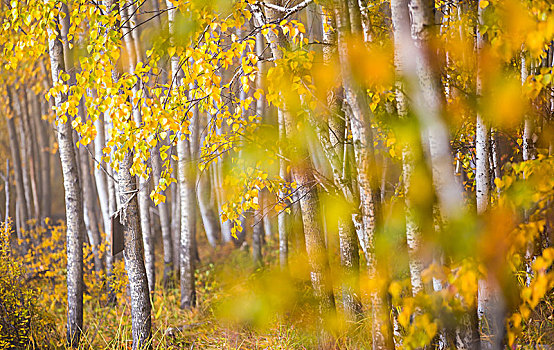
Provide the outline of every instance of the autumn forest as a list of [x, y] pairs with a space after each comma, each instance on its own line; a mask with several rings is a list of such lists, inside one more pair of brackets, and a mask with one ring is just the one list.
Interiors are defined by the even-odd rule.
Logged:
[[554, 349], [554, 4], [546, 0], [7, 0], [0, 2], [0, 236], [0, 349], [472, 349]]

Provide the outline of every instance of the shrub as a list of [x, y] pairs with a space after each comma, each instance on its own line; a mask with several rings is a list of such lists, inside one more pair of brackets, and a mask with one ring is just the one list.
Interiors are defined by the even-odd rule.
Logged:
[[58, 338], [51, 317], [39, 309], [36, 304], [37, 296], [36, 291], [29, 287], [26, 282], [25, 272], [21, 261], [11, 254], [10, 235], [10, 225], [3, 222], [0, 226], [0, 349], [33, 349], [38, 348], [43, 349], [54, 348]]

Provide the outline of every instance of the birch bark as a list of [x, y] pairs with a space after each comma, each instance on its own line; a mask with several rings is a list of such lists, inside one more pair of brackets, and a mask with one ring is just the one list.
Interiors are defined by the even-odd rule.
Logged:
[[[171, 231], [173, 251], [173, 263], [174, 275], [176, 279], [180, 279], [180, 272], [181, 230], [181, 205], [179, 189], [179, 183], [173, 183], [170, 185], [171, 197]], [[174, 175], [178, 182], [179, 177], [178, 172], [178, 164], [172, 164], [174, 171]]]
[[[432, 64], [433, 51], [428, 45], [433, 36], [434, 20], [434, 2], [427, 0], [392, 0], [391, 5], [401, 8], [408, 7], [411, 19], [411, 36], [406, 30], [399, 32], [399, 37], [395, 38], [396, 53], [405, 69], [403, 77], [409, 96], [413, 102], [412, 107], [420, 125], [424, 150], [428, 145], [429, 161], [434, 185], [437, 195], [443, 222], [453, 222], [462, 218], [464, 211], [461, 185], [455, 177], [453, 168], [448, 128], [442, 119], [442, 111], [443, 99], [439, 76]], [[461, 322], [463, 324], [458, 331], [458, 346], [465, 348], [477, 347], [479, 343], [479, 336], [476, 318], [476, 310], [470, 309]]]
[[41, 218], [40, 217], [42, 223], [45, 218], [51, 216], [51, 186], [50, 182], [51, 178], [50, 173], [50, 165], [49, 138], [48, 129], [45, 124], [47, 124], [40, 118], [43, 112], [41, 100], [39, 96], [34, 96], [34, 102], [36, 106], [36, 114], [34, 120], [37, 137], [38, 149], [40, 160], [40, 180], [41, 194], [40, 198]]
[[30, 193], [31, 197], [33, 217], [38, 223], [41, 217], [40, 202], [39, 198], [40, 196], [40, 183], [38, 179], [38, 171], [40, 168], [38, 154], [36, 147], [36, 143], [37, 137], [32, 123], [33, 111], [28, 99], [26, 86], [24, 86], [20, 93], [20, 96], [23, 114], [22, 113], [23, 129], [24, 133], [23, 137], [26, 139], [26, 160], [28, 163], [29, 180], [31, 192]]
[[10, 99], [15, 116], [19, 118], [19, 123], [14, 123], [14, 127], [15, 135], [19, 134], [19, 137], [14, 138], [19, 141], [17, 147], [20, 154], [20, 165], [22, 184], [22, 197], [23, 201], [20, 202], [20, 205], [23, 210], [23, 217], [24, 219], [22, 223], [24, 227], [27, 227], [27, 220], [31, 219], [33, 214], [31, 209], [32, 205], [32, 201], [29, 175], [27, 167], [29, 158], [27, 150], [27, 136], [23, 129], [23, 113], [18, 91], [11, 87], [10, 92]]
[[210, 183], [210, 174], [201, 172], [198, 177], [198, 184], [197, 196], [199, 208], [203, 223], [209, 243], [213, 248], [220, 244], [221, 238], [221, 230], [218, 217], [212, 203], [211, 193], [213, 188]]
[[180, 201], [181, 210], [180, 214], [181, 226], [180, 253], [180, 287], [181, 291], [180, 308], [185, 309], [194, 307], [196, 302], [196, 297], [194, 271], [193, 242], [192, 237], [193, 233], [192, 228], [192, 222], [190, 206], [194, 203], [193, 193], [190, 189], [192, 178], [190, 169], [191, 165], [188, 161], [190, 154], [190, 149], [187, 140], [179, 139], [177, 143], [179, 183]]
[[[96, 200], [95, 192], [93, 187], [94, 183], [91, 175], [91, 171], [89, 162], [88, 153], [84, 147], [80, 147], [78, 155], [80, 163], [80, 172], [82, 184], [84, 207], [84, 212], [88, 218], [88, 223], [87, 231], [89, 235], [89, 242], [90, 242], [94, 257], [94, 268], [96, 272], [102, 272], [104, 266], [101, 254], [99, 248], [101, 241], [101, 237], [99, 229], [100, 224], [96, 215], [95, 206], [94, 204]], [[86, 120], [83, 111], [82, 120]]]
[[258, 196], [259, 207], [254, 213], [253, 219], [254, 223], [252, 237], [252, 256], [255, 266], [260, 267], [263, 265], [262, 245], [263, 243], [263, 213], [261, 203], [261, 195]]
[[110, 217], [112, 213], [109, 210], [108, 195], [106, 165], [104, 161], [102, 160], [103, 154], [102, 150], [106, 144], [105, 139], [105, 130], [103, 113], [98, 118], [94, 123], [97, 131], [97, 135], [94, 141], [94, 156], [95, 160], [94, 167], [94, 175], [103, 222], [103, 229], [106, 234], [110, 231], [110, 226], [111, 222]]
[[[344, 141], [342, 137], [345, 133], [346, 124], [343, 118], [337, 115], [339, 108], [335, 93], [330, 91], [327, 98], [329, 113], [327, 117], [328, 129], [314, 117], [310, 115], [310, 123], [315, 127], [315, 131], [323, 150], [324, 155], [330, 166], [333, 177], [333, 182], [344, 198], [344, 206], [348, 208], [353, 207], [358, 207], [359, 203], [354, 203], [354, 199], [351, 191], [350, 184], [342, 170], [344, 165], [343, 161]], [[359, 321], [362, 311], [359, 289], [359, 262], [358, 243], [352, 214], [340, 216], [338, 220], [338, 231], [341, 265], [344, 281], [342, 288], [342, 295], [344, 310], [348, 321], [353, 324]], [[332, 56], [335, 51], [332, 47], [336, 44], [336, 37], [330, 25], [328, 30], [323, 32], [323, 40], [327, 46], [323, 50], [323, 61], [326, 66], [332, 65]], [[324, 21], [335, 17], [322, 16]]]
[[[164, 266], [163, 279], [163, 285], [166, 289], [170, 284], [171, 279], [173, 272], [173, 242], [171, 234], [171, 222], [169, 212], [170, 206], [166, 203], [161, 203], [157, 205], [158, 209], [162, 234]], [[159, 183], [162, 169], [160, 154], [160, 140], [152, 151], [151, 157], [153, 178], [155, 184]]]
[[449, 138], [449, 131], [441, 116], [443, 100], [442, 91], [439, 85], [439, 78], [430, 61], [429, 41], [432, 37], [432, 29], [434, 25], [434, 17], [432, 1], [424, 0], [411, 0], [408, 5], [412, 19], [411, 32], [412, 42], [407, 38], [400, 41], [401, 48], [405, 53], [403, 57], [412, 57], [412, 59], [404, 62], [406, 69], [406, 77], [410, 82], [414, 100], [414, 108], [422, 129], [422, 134], [427, 136], [428, 140], [431, 167], [442, 215], [449, 219], [459, 218], [463, 212], [463, 201], [461, 184], [457, 181], [452, 163], [452, 153]]
[[[142, 236], [145, 254], [145, 264], [148, 281], [149, 291], [153, 294], [155, 287], [155, 265], [154, 240], [152, 236], [150, 214], [149, 179], [139, 175], [138, 180], [138, 200], [140, 215], [140, 220]], [[130, 74], [134, 74], [134, 68], [141, 59], [140, 46], [135, 32], [130, 30], [136, 26], [136, 19], [132, 18], [135, 12], [133, 3], [129, 2], [121, 11], [122, 21], [122, 33], [127, 51], [128, 57], [128, 70]], [[133, 103], [133, 108], [132, 112], [134, 121], [138, 128], [142, 122], [142, 117], [139, 104]], [[133, 94], [133, 101], [138, 94], [141, 87], [140, 78], [132, 88]]]
[[[312, 286], [319, 303], [320, 318], [322, 322], [324, 316], [333, 313], [335, 309], [335, 305], [332, 286], [329, 277], [329, 270], [324, 237], [318, 212], [318, 196], [310, 166], [305, 164], [293, 163], [291, 169], [293, 180], [297, 183], [300, 201], [307, 253], [310, 267]], [[281, 48], [287, 46], [284, 37], [269, 31], [265, 37], [270, 46], [275, 61], [283, 57]], [[296, 132], [296, 123], [291, 113], [285, 107], [281, 109], [288, 141], [295, 142]], [[265, 24], [263, 12], [258, 4], [251, 4], [253, 15], [256, 25], [261, 26]], [[322, 343], [327, 344], [330, 340], [330, 335], [322, 330]], [[297, 159], [309, 159], [308, 154], [301, 154]], [[270, 18], [276, 18], [275, 14], [270, 11]], [[305, 153], [305, 149], [300, 152]]]
[[[177, 144], [178, 166], [178, 178], [180, 202], [180, 247], [179, 251], [180, 261], [180, 288], [181, 292], [180, 307], [186, 309], [194, 307], [196, 302], [195, 280], [194, 279], [193, 236], [194, 232], [192, 227], [194, 220], [191, 215], [195, 201], [194, 191], [194, 182], [192, 176], [192, 171], [190, 162], [191, 152], [190, 142], [186, 139], [184, 133], [178, 136]], [[176, 89], [181, 85], [181, 73], [179, 65], [179, 59], [176, 55], [171, 58], [171, 70], [174, 77], [173, 79]], [[168, 22], [170, 39], [172, 43], [174, 42], [176, 9], [168, 10]], [[170, 8], [173, 6], [169, 0], [166, 7]]]
[[137, 198], [138, 190], [135, 176], [130, 174], [133, 158], [132, 150], [127, 150], [120, 164], [119, 179], [119, 195], [121, 203], [120, 214], [120, 221], [124, 228], [124, 251], [125, 267], [128, 275], [131, 300], [132, 334], [133, 338], [133, 349], [143, 349], [150, 347], [151, 329], [151, 307], [147, 273], [144, 262], [144, 251], [139, 212], [139, 204]]
[[[94, 256], [94, 265], [95, 271], [100, 272], [104, 268], [98, 248], [100, 243], [99, 223], [96, 216], [95, 205], [95, 198], [93, 184], [90, 172], [90, 165], [88, 161], [88, 155], [84, 147], [74, 148], [78, 168], [78, 172], [81, 182], [82, 197], [83, 203], [83, 221]], [[69, 77], [68, 84], [72, 85], [76, 85], [75, 74], [75, 69], [71, 52], [70, 52], [67, 34], [70, 26], [69, 19], [69, 11], [66, 4], [62, 4], [61, 9], [65, 16], [62, 18], [61, 35], [63, 55], [65, 69], [69, 72]], [[86, 109], [82, 100], [78, 108], [78, 114], [82, 121], [86, 121]], [[73, 133], [77, 138], [77, 132]]]
[[[142, 349], [150, 347], [151, 329], [151, 307], [147, 273], [144, 261], [144, 250], [139, 209], [138, 197], [140, 190], [137, 186], [136, 179], [130, 172], [133, 162], [133, 153], [132, 149], [127, 149], [120, 163], [119, 167], [117, 188], [120, 206], [119, 215], [120, 222], [123, 226], [124, 242], [124, 254], [125, 266], [129, 281], [129, 287], [131, 298], [131, 310], [133, 345], [133, 349]], [[112, 12], [120, 12], [118, 5], [114, 0], [105, 0], [106, 7]], [[117, 72], [111, 72], [114, 80], [118, 79]]]
[[[349, 55], [346, 38], [349, 34], [362, 35], [361, 19], [357, 1], [351, 1], [352, 8], [346, 1], [337, 0], [334, 6], [338, 36], [337, 40], [339, 59], [341, 67], [342, 80], [345, 97], [351, 112], [350, 124], [353, 138], [362, 221], [364, 229], [363, 241], [366, 248], [366, 256], [369, 278], [373, 279], [377, 278], [377, 262], [375, 256], [375, 236], [380, 218], [380, 201], [378, 177], [376, 171], [373, 144], [373, 133], [371, 127], [371, 112], [363, 89], [356, 83], [350, 66]], [[393, 347], [392, 332], [392, 327], [388, 314], [388, 303], [385, 297], [384, 285], [382, 291], [380, 287], [370, 293], [371, 304], [372, 338], [374, 349], [389, 349]]]
[[[406, 217], [406, 234], [409, 252], [410, 255], [409, 260], [410, 276], [412, 288], [412, 294], [415, 295], [423, 290], [423, 284], [421, 274], [423, 267], [423, 263], [419, 258], [417, 253], [421, 244], [421, 233], [414, 217], [414, 209], [410, 200], [411, 188], [411, 180], [415, 164], [414, 155], [412, 149], [413, 145], [408, 144], [403, 148], [402, 159], [402, 173], [405, 195]], [[398, 77], [402, 77], [405, 73], [405, 69], [403, 63], [408, 57], [400, 57], [404, 53], [401, 48], [402, 37], [410, 37], [410, 23], [408, 7], [406, 1], [391, 1], [391, 14], [393, 26], [393, 33], [395, 48], [395, 70]], [[397, 110], [400, 118], [406, 120], [408, 116], [408, 109], [406, 96], [404, 94], [405, 88], [399, 79], [396, 85], [396, 94]]]
[[[530, 115], [526, 113], [524, 120], [523, 142], [522, 147], [522, 155], [524, 161], [534, 159], [534, 147], [533, 140], [534, 124], [532, 119]], [[526, 58], [525, 52], [522, 52], [521, 57], [521, 80], [522, 84], [524, 84], [529, 74], [528, 68], [529, 69]]]
[[[68, 309], [67, 322], [67, 339], [70, 346], [77, 347], [79, 342], [83, 325], [83, 252], [82, 248], [84, 227], [81, 191], [76, 158], [73, 147], [72, 129], [69, 121], [64, 122], [61, 116], [56, 116], [57, 137], [61, 162], [65, 194], [65, 199], [67, 234], [67, 296]], [[65, 70], [64, 55], [60, 32], [59, 28], [48, 28], [50, 62], [52, 79], [53, 83], [61, 82], [60, 76]], [[55, 98], [55, 106], [59, 108], [67, 97], [59, 93]], [[60, 21], [56, 17], [53, 22], [58, 26]]]
[[[480, 329], [484, 333], [481, 339], [481, 349], [496, 350], [502, 349], [502, 344], [504, 332], [503, 328], [504, 312], [504, 304], [496, 277], [495, 272], [489, 269], [486, 276], [478, 281], [478, 315], [480, 323]], [[476, 198], [477, 214], [482, 215], [489, 209], [490, 201], [491, 184], [490, 177], [490, 128], [484, 119], [482, 114], [478, 112], [476, 118]], [[482, 95], [483, 91], [483, 61], [482, 53], [486, 44], [485, 35], [480, 31], [483, 24], [483, 9], [478, 5], [477, 42], [477, 64], [476, 93], [478, 97]]]
[[11, 194], [10, 187], [10, 179], [11, 181], [9, 159], [6, 159], [6, 172], [4, 177], [3, 178], [4, 182], [5, 200], [5, 212], [4, 225], [7, 225], [10, 218], [10, 192]]
[[[210, 171], [202, 171], [197, 173], [197, 180], [198, 184], [196, 193], [197, 197], [198, 205], [205, 231], [209, 242], [212, 247], [218, 246], [221, 242], [221, 228], [217, 214], [213, 204], [213, 191], [214, 187], [210, 182]], [[197, 128], [199, 136], [198, 147], [199, 151], [204, 144], [205, 134], [199, 135], [201, 127]], [[203, 123], [206, 127], [209, 123], [208, 114], [203, 114]], [[197, 156], [200, 152], [196, 152]]]
[[[158, 204], [158, 210], [162, 234], [164, 266], [163, 277], [163, 284], [164, 288], [168, 288], [171, 284], [171, 280], [174, 268], [174, 252], [171, 228], [171, 217], [170, 212], [171, 208], [169, 204], [165, 202]], [[160, 155], [160, 142], [164, 142], [160, 140], [151, 152], [151, 160], [154, 184], [159, 184], [162, 166]], [[160, 66], [161, 70], [161, 84], [167, 84], [167, 75], [166, 62], [161, 62]], [[154, 25], [158, 32], [162, 30], [161, 16], [155, 16], [154, 21]], [[158, 0], [150, 1], [154, 13], [161, 15]], [[165, 195], [165, 191], [161, 194]], [[152, 76], [150, 81], [153, 81]]]
[[[289, 219], [284, 211], [282, 211], [277, 215], [278, 223], [279, 245], [279, 260], [281, 269], [286, 269], [288, 265], [289, 246], [288, 237], [288, 226], [287, 222]], [[282, 112], [278, 110], [278, 121], [279, 145], [279, 152], [283, 155], [284, 149], [283, 145], [286, 138], [286, 134], [284, 118]], [[283, 180], [288, 181], [289, 179], [287, 171], [287, 165], [284, 159], [280, 158], [279, 161], [279, 175]]]
[[[25, 199], [22, 170], [21, 169], [21, 158], [19, 150], [19, 144], [15, 124], [14, 116], [8, 117], [7, 115], [6, 120], [7, 124], [9, 141], [10, 145], [11, 157], [13, 164], [15, 179], [16, 199], [16, 203], [23, 203]], [[21, 223], [26, 223], [29, 217], [29, 213], [25, 210], [27, 206], [23, 205], [16, 210], [19, 215], [19, 220], [16, 221], [18, 239], [23, 239], [23, 234], [21, 229], [25, 227], [19, 227]]]
[[[197, 164], [199, 144], [199, 111], [198, 104], [194, 103], [192, 110], [192, 115], [189, 128], [190, 133], [187, 140], [188, 148], [188, 154], [187, 158], [188, 166], [188, 181], [187, 185], [188, 195], [188, 204], [187, 208], [188, 212], [190, 234], [192, 247], [193, 257], [196, 263], [200, 261], [197, 240], [197, 195], [196, 190], [197, 168], [196, 164]], [[196, 99], [196, 84], [191, 83], [190, 86], [189, 98], [191, 101]]]

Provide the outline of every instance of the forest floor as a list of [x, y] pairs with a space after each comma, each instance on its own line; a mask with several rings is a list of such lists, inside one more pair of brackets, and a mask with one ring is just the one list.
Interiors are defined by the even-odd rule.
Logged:
[[[157, 254], [158, 272], [156, 289], [152, 297], [153, 345], [154, 349], [303, 349], [310, 348], [314, 341], [309, 335], [266, 314], [271, 314], [271, 310], [263, 310], [267, 305], [253, 305], [259, 300], [254, 296], [245, 304], [237, 305], [237, 293], [247, 292], [249, 281], [253, 276], [267, 273], [265, 269], [256, 269], [247, 251], [234, 248], [232, 244], [214, 250], [204, 242], [200, 242], [199, 249], [200, 260], [197, 264], [196, 277], [197, 307], [191, 310], [183, 310], [179, 309], [180, 290], [178, 284], [163, 290], [161, 271], [163, 271], [161, 251]], [[84, 340], [94, 348], [98, 346], [111, 349], [131, 348], [131, 324], [130, 301], [127, 293], [120, 293], [116, 306], [103, 306], [91, 304], [87, 309], [85, 316], [88, 327]], [[241, 294], [245, 302], [248, 298], [245, 294]], [[264, 320], [257, 319], [264, 316]], [[258, 307], [263, 309], [252, 310]]]
[[[317, 341], [315, 302], [310, 292], [309, 272], [305, 270], [306, 262], [291, 260], [286, 274], [278, 268], [278, 242], [270, 237], [266, 242], [263, 268], [255, 266], [248, 249], [234, 247], [232, 243], [214, 249], [203, 239], [199, 240], [199, 261], [196, 272], [197, 307], [190, 310], [179, 309], [180, 290], [177, 284], [164, 289], [162, 285], [163, 258], [161, 248], [156, 253], [156, 288], [152, 296], [152, 349], [311, 349], [316, 347]], [[65, 230], [63, 226], [52, 225], [47, 234], [36, 232], [38, 245], [29, 251], [23, 260], [23, 288], [32, 291], [33, 305], [30, 310], [37, 314], [36, 330], [30, 334], [38, 348], [48, 348], [41, 343], [46, 339], [52, 344], [51, 348], [64, 348], [66, 327]], [[91, 250], [85, 244], [85, 267], [84, 326], [81, 349], [132, 349], [130, 300], [126, 286], [126, 272], [121, 258], [115, 264], [113, 285], [117, 295], [116, 303], [108, 303], [105, 278], [94, 273]], [[554, 344], [554, 296], [550, 295], [534, 310], [530, 321], [524, 329], [521, 339], [523, 344]], [[346, 328], [340, 305], [337, 305], [338, 313], [327, 320], [336, 334], [338, 349], [370, 349], [367, 325], [366, 318]], [[331, 261], [331, 270], [339, 266], [338, 262]], [[340, 291], [336, 290], [336, 300], [340, 304]], [[0, 259], [0, 268], [4, 269], [5, 260]]]
[[[156, 251], [156, 288], [152, 296], [152, 315], [153, 349], [311, 349], [315, 344], [315, 320], [303, 303], [310, 303], [308, 274], [293, 280], [283, 278], [283, 274], [272, 270], [278, 261], [278, 243], [270, 237], [266, 243], [263, 268], [255, 266], [247, 249], [234, 247], [232, 243], [214, 249], [204, 240], [199, 241], [199, 259], [196, 271], [197, 308], [182, 311], [179, 307], [180, 290], [177, 284], [164, 289], [162, 283], [163, 259], [161, 248]], [[114, 286], [117, 296], [116, 303], [108, 303], [104, 279], [94, 272], [91, 251], [85, 246], [85, 269], [84, 326], [81, 349], [132, 349], [130, 299], [126, 287], [127, 281], [122, 257], [118, 258], [114, 266]], [[49, 340], [57, 347], [64, 347], [66, 314], [64, 229], [53, 226], [52, 235], [41, 241], [40, 245], [28, 253], [24, 260], [28, 283], [36, 292], [36, 307], [42, 314], [44, 321], [52, 324], [55, 329]], [[49, 266], [46, 272], [36, 275], [35, 271], [43, 271], [42, 266]], [[294, 283], [294, 294], [286, 291]]]

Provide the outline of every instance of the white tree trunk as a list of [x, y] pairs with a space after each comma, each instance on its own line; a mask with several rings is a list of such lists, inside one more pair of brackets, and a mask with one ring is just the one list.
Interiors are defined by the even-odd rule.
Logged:
[[[501, 350], [504, 336], [503, 326], [504, 314], [504, 304], [499, 285], [494, 271], [489, 269], [484, 279], [480, 279], [478, 283], [478, 315], [480, 322], [480, 327], [484, 335], [481, 339], [481, 349]], [[490, 201], [490, 128], [484, 120], [482, 115], [478, 111], [476, 119], [476, 196], [477, 214], [482, 215], [489, 209]], [[480, 6], [478, 10], [477, 51], [478, 62], [477, 69], [476, 90], [477, 96], [481, 96], [483, 92], [482, 62], [480, 60], [481, 53], [485, 44], [485, 39], [480, 29], [483, 22], [482, 14], [483, 10]]]
[[[297, 183], [304, 230], [306, 247], [311, 274], [312, 287], [319, 302], [320, 320], [322, 321], [324, 315], [332, 314], [335, 309], [334, 297], [329, 272], [329, 268], [321, 222], [318, 216], [318, 195], [317, 190], [313, 185], [314, 179], [309, 165], [305, 166], [301, 164], [291, 164], [292, 179]], [[282, 52], [279, 47], [286, 46], [285, 38], [276, 35], [271, 30], [266, 36], [266, 40], [270, 43], [270, 47], [275, 60], [282, 58]], [[295, 142], [296, 132], [295, 121], [292, 114], [284, 106], [281, 110], [288, 141]], [[266, 25], [260, 6], [256, 4], [251, 4], [254, 20], [257, 26]], [[331, 336], [321, 329], [322, 333], [321, 341], [322, 345], [329, 344]], [[300, 150], [301, 154], [298, 159], [310, 159], [305, 150]], [[269, 17], [276, 18], [275, 13]]]
[[[410, 199], [411, 187], [412, 182], [411, 179], [415, 164], [414, 156], [412, 148], [414, 145], [407, 144], [403, 149], [402, 158], [402, 175], [405, 195], [406, 217], [406, 234], [408, 247], [410, 256], [409, 260], [410, 276], [413, 296], [423, 290], [423, 284], [421, 274], [424, 267], [421, 259], [419, 258], [418, 253], [421, 247], [421, 235], [420, 228], [415, 220], [414, 209]], [[403, 62], [407, 59], [401, 56], [406, 53], [402, 52], [401, 43], [402, 39], [410, 36], [410, 23], [408, 7], [406, 2], [402, 1], [391, 1], [391, 13], [393, 25], [393, 32], [395, 47], [395, 66], [397, 76], [401, 77], [406, 73]], [[408, 117], [408, 107], [403, 84], [398, 80], [396, 90], [397, 110], [400, 117], [406, 121]]]
[[[163, 278], [163, 285], [165, 289], [169, 286], [174, 268], [173, 265], [173, 243], [171, 233], [171, 224], [169, 212], [170, 208], [167, 202], [157, 204], [162, 235], [164, 267]], [[158, 184], [160, 180], [160, 176], [162, 171], [162, 167], [160, 155], [160, 140], [152, 151], [151, 158], [154, 184]], [[176, 200], [173, 197], [172, 200]]]
[[95, 161], [93, 165], [94, 176], [98, 195], [98, 199], [102, 216], [103, 226], [103, 230], [106, 235], [109, 232], [111, 223], [110, 217], [112, 213], [109, 212], [108, 193], [107, 176], [106, 172], [107, 170], [105, 162], [102, 160], [103, 154], [103, 149], [105, 145], [105, 131], [103, 113], [98, 118], [94, 123], [97, 133], [94, 143], [94, 157]]
[[19, 150], [19, 144], [15, 124], [15, 119], [13, 118], [6, 118], [6, 121], [10, 146], [11, 156], [13, 163], [14, 176], [16, 193], [15, 192], [16, 204], [20, 203], [16, 208], [16, 220], [15, 222], [18, 239], [23, 239], [23, 227], [22, 223], [25, 223], [28, 218], [28, 212], [25, 210], [26, 206], [21, 204], [25, 201], [23, 178], [21, 167], [21, 158]]
[[[277, 215], [278, 223], [279, 245], [279, 258], [280, 266], [283, 270], [287, 268], [288, 264], [289, 247], [288, 242], [288, 231], [287, 222], [289, 219], [284, 211], [282, 211]], [[282, 145], [286, 137], [285, 124], [283, 114], [279, 109], [278, 114], [278, 118], [279, 144]], [[287, 172], [287, 165], [284, 159], [280, 158], [279, 161], [279, 174], [281, 178], [285, 181], [289, 179]], [[284, 150], [284, 147], [280, 146], [279, 151], [281, 154]]]
[[[404, 88], [413, 103], [411, 106], [420, 123], [424, 152], [428, 144], [429, 161], [436, 193], [443, 221], [452, 222], [461, 219], [465, 213], [461, 185], [456, 178], [452, 161], [449, 132], [447, 127], [441, 116], [443, 103], [442, 89], [440, 85], [440, 78], [432, 64], [431, 56], [434, 51], [429, 46], [429, 42], [432, 38], [435, 26], [434, 19], [434, 2], [425, 0], [392, 0], [393, 18], [398, 37], [395, 32], [395, 45], [396, 63], [402, 67], [403, 73]], [[465, 348], [470, 348], [479, 345], [478, 327], [474, 310], [470, 310], [464, 317], [465, 326], [460, 327], [458, 346]], [[408, 6], [411, 20], [410, 32], [404, 26], [408, 21], [405, 12]], [[404, 18], [395, 19], [395, 14], [402, 12]]]
[[[57, 136], [62, 169], [64, 187], [67, 231], [67, 300], [68, 304], [67, 327], [67, 336], [70, 346], [78, 346], [83, 325], [83, 239], [84, 227], [81, 188], [78, 174], [76, 157], [73, 146], [72, 128], [69, 121], [63, 123], [59, 114], [56, 119]], [[48, 28], [49, 46], [52, 79], [53, 83], [61, 82], [60, 75], [65, 71], [64, 54], [60, 33]], [[55, 97], [55, 106], [59, 108], [67, 97], [58, 93]], [[58, 19], [54, 19], [54, 23], [59, 23]]]
[[[119, 221], [123, 225], [124, 243], [124, 254], [125, 266], [129, 282], [129, 287], [131, 299], [131, 306], [133, 349], [142, 349], [147, 347], [151, 340], [151, 307], [147, 273], [144, 261], [144, 249], [138, 197], [141, 195], [137, 186], [136, 176], [131, 175], [130, 171], [133, 163], [133, 151], [127, 149], [119, 165], [117, 189], [120, 206], [119, 213]], [[120, 11], [115, 0], [105, 0], [106, 7], [112, 11]], [[118, 76], [116, 71], [112, 71], [112, 79], [117, 82]], [[133, 107], [133, 112], [136, 123], [137, 113]], [[110, 30], [119, 30], [118, 25]]]
[[193, 232], [192, 227], [193, 219], [190, 215], [191, 213], [190, 206], [194, 204], [194, 200], [193, 193], [190, 189], [192, 180], [189, 161], [190, 151], [187, 140], [181, 138], [177, 141], [179, 185], [181, 213], [180, 214], [181, 227], [180, 244], [180, 284], [181, 292], [180, 307], [184, 309], [194, 307], [196, 302], [194, 271], [193, 242], [192, 238]]
[[[187, 309], [195, 306], [196, 298], [194, 272], [194, 259], [193, 255], [194, 241], [194, 230], [193, 225], [195, 224], [193, 216], [195, 203], [193, 174], [190, 163], [191, 149], [189, 140], [186, 140], [185, 135], [179, 134], [177, 143], [178, 168], [178, 179], [180, 202], [180, 248], [179, 252], [180, 260], [180, 287], [181, 291], [180, 308]], [[177, 90], [181, 85], [181, 72], [179, 66], [179, 59], [176, 55], [171, 58], [171, 67], [174, 83]], [[176, 9], [168, 10], [168, 22], [170, 39], [172, 44], [174, 43]], [[167, 1], [168, 8], [174, 7], [169, 0]]]
[[[145, 254], [145, 263], [150, 293], [153, 293], [155, 288], [155, 265], [154, 242], [152, 235], [150, 215], [149, 178], [138, 176], [138, 199], [140, 214], [141, 229]], [[131, 75], [134, 74], [134, 69], [141, 60], [141, 54], [137, 37], [136, 28], [134, 29], [136, 22], [134, 6], [131, 1], [120, 11], [122, 18], [122, 34], [127, 51], [128, 59], [128, 70]], [[134, 121], [137, 127], [141, 127], [142, 117], [140, 108], [141, 106], [133, 102], [133, 108], [132, 112]], [[142, 83], [139, 79], [132, 89], [133, 95], [133, 101], [137, 97]]]
[[144, 349], [150, 343], [151, 333], [151, 307], [147, 273], [144, 262], [144, 254], [143, 241], [140, 222], [139, 205], [137, 198], [138, 191], [136, 183], [136, 178], [130, 174], [133, 156], [132, 152], [128, 151], [124, 157], [120, 164], [119, 181], [120, 190], [119, 194], [122, 205], [120, 216], [120, 221], [124, 228], [124, 251], [125, 267], [128, 275], [131, 300], [132, 332], [133, 340], [133, 350]]
[[[380, 203], [379, 186], [373, 144], [373, 132], [371, 128], [371, 121], [372, 113], [369, 107], [365, 91], [355, 81], [349, 61], [349, 50], [347, 42], [347, 35], [362, 35], [361, 19], [357, 1], [336, 0], [335, 5], [335, 13], [338, 35], [338, 49], [344, 93], [351, 112], [350, 121], [355, 156], [362, 222], [364, 227], [363, 244], [366, 249], [366, 256], [369, 279], [377, 279], [377, 262], [375, 256], [375, 236], [380, 214]], [[387, 316], [390, 312], [385, 290], [376, 289], [370, 293], [371, 304], [372, 308], [371, 312], [373, 345], [377, 349], [389, 349], [393, 347], [392, 326]], [[345, 17], [346, 12], [350, 15], [349, 19]]]
[[[198, 178], [197, 196], [198, 204], [204, 228], [209, 242], [212, 247], [215, 247], [221, 243], [221, 229], [218, 216], [213, 204], [214, 202], [213, 198], [214, 194], [215, 186], [210, 183], [210, 171], [206, 169], [203, 171], [198, 173], [197, 180]], [[199, 150], [204, 143], [204, 137], [201, 137], [199, 143]], [[207, 125], [209, 122], [207, 113], [205, 116], [205, 124]]]

